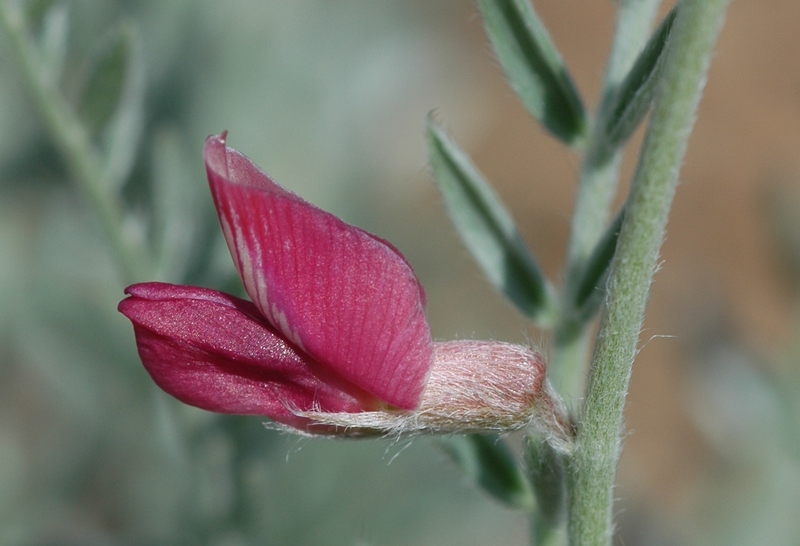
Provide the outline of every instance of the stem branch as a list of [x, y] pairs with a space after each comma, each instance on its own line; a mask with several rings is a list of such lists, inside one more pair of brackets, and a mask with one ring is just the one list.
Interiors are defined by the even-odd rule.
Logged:
[[[590, 132], [585, 150], [571, 224], [562, 308], [569, 314], [574, 292], [585, 263], [607, 226], [613, 199], [617, 189], [619, 173], [620, 153], [616, 152], [610, 158], [604, 151], [604, 135], [600, 134], [605, 124], [609, 102], [646, 43], [659, 5], [661, 0], [622, 0], [618, 9], [616, 29], [604, 76], [603, 95]], [[551, 367], [553, 383], [568, 401], [577, 400], [580, 396], [585, 369], [588, 332], [585, 327], [575, 325], [570, 316], [563, 316], [555, 332], [555, 348]]]

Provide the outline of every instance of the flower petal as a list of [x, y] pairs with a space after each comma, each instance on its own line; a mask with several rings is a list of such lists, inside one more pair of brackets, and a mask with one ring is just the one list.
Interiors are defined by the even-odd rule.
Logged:
[[330, 370], [389, 404], [402, 409], [413, 409], [418, 405], [432, 361], [432, 340], [424, 309], [424, 293], [412, 269], [400, 253], [388, 243], [321, 210], [279, 186], [242, 154], [226, 146], [224, 135], [208, 137], [204, 152], [208, 177], [225, 237], [247, 292], [257, 307], [280, 332], [319, 362], [329, 366]]
[[215, 412], [265, 415], [276, 421], [303, 429], [308, 421], [296, 415], [297, 410], [360, 412], [364, 409], [357, 399], [314, 374], [315, 362], [292, 346], [265, 321], [251, 303], [213, 290], [160, 283], [144, 283], [130, 286], [125, 291], [131, 296], [119, 303], [119, 310], [133, 322], [140, 356], [148, 372], [162, 389], [185, 403]]

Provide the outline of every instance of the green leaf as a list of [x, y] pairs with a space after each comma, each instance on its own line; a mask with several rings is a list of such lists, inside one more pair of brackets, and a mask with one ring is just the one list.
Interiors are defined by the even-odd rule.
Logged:
[[607, 278], [609, 267], [615, 253], [619, 234], [625, 214], [625, 207], [618, 214], [595, 247], [584, 268], [582, 275], [575, 291], [574, 306], [582, 320], [589, 320], [599, 308], [605, 292], [602, 288]]
[[195, 263], [200, 256], [210, 261], [213, 255], [215, 231], [204, 230], [203, 222], [211, 221], [214, 229], [219, 232], [219, 225], [201, 184], [196, 184], [195, 171], [179, 131], [172, 128], [162, 128], [148, 137], [152, 167], [152, 239], [160, 278], [183, 281], [192, 267], [207, 267], [209, 263]]
[[780, 439], [783, 448], [789, 456], [793, 457], [798, 464], [800, 464], [800, 370], [796, 366], [796, 355], [792, 355], [793, 359], [789, 366], [777, 373], [767, 376], [768, 386], [772, 391], [776, 407], [776, 419], [781, 432], [772, 436]]
[[605, 131], [607, 148], [612, 150], [624, 144], [634, 131], [650, 109], [661, 73], [666, 45], [677, 10], [673, 8], [653, 34], [614, 95]]
[[557, 50], [528, 0], [479, 0], [478, 3], [490, 41], [512, 87], [530, 113], [537, 119], [554, 135], [571, 146], [579, 143], [588, 126], [585, 111], [578, 93]]
[[518, 509], [530, 510], [534, 503], [534, 498], [527, 480], [515, 458], [505, 443], [496, 434], [473, 434], [464, 436], [456, 436], [444, 438], [441, 443], [444, 450], [462, 470], [471, 482], [481, 487], [488, 493], [505, 504]]
[[108, 42], [104, 43], [93, 59], [91, 63], [86, 81], [78, 108], [79, 115], [89, 131], [93, 134], [98, 133], [105, 126], [117, 109], [124, 92], [131, 53], [133, 36], [130, 27], [122, 27]]
[[107, 131], [105, 177], [113, 187], [120, 187], [127, 179], [135, 164], [144, 126], [145, 111], [144, 106], [146, 88], [144, 75], [145, 70], [143, 57], [138, 46], [137, 34], [132, 24], [126, 24], [119, 30], [127, 44], [126, 73], [124, 79], [124, 85], [116, 109], [107, 124]]
[[533, 319], [546, 321], [554, 307], [552, 289], [525, 245], [510, 215], [491, 188], [464, 153], [429, 119], [427, 127], [428, 151], [435, 179], [443, 196], [447, 210], [465, 245], [470, 251], [490, 282], [516, 305], [522, 312]]
[[545, 440], [539, 440], [531, 438], [527, 447], [526, 460], [532, 490], [536, 500], [535, 530], [538, 537], [546, 536], [559, 528], [566, 514], [566, 476], [563, 457]]
[[51, 9], [56, 4], [57, 0], [27, 0], [24, 4], [24, 11], [25, 19], [31, 27], [35, 27], [39, 25]]
[[41, 14], [41, 30], [39, 38], [43, 76], [57, 88], [60, 81], [66, 58], [69, 23], [67, 6], [62, 4], [56, 4], [48, 7], [47, 11]]

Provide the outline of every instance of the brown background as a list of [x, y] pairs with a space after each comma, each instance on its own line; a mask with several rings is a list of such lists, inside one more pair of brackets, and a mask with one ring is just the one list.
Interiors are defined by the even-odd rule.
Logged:
[[[786, 206], [790, 217], [800, 216], [800, 153], [800, 74], [795, 57], [800, 48], [797, 4], [789, 0], [733, 1], [714, 59], [709, 80], [684, 165], [662, 255], [663, 263], [655, 282], [633, 376], [626, 418], [629, 433], [621, 466], [619, 497], [646, 498], [656, 511], [671, 513], [668, 519], [690, 517], [706, 481], [725, 457], [710, 447], [689, 418], [687, 386], [690, 369], [707, 348], [726, 342], [768, 364], [791, 342], [798, 307], [790, 276], [773, 233], [775, 200]], [[535, 125], [503, 80], [500, 68], [489, 53], [478, 17], [467, 12], [463, 18], [473, 22], [465, 27], [476, 49], [469, 59], [473, 80], [482, 82], [481, 99], [475, 99], [481, 121], [471, 125], [457, 106], [443, 106], [436, 112], [459, 140], [459, 130], [472, 131], [464, 145], [509, 206], [526, 238], [552, 278], [557, 279], [563, 261], [579, 159]], [[430, 304], [434, 331], [440, 336], [518, 336], [520, 341], [542, 339], [485, 287], [463, 251], [454, 250], [438, 261], [456, 264], [432, 290], [442, 290]], [[540, 1], [535, 3], [591, 109], [596, 102], [607, 49], [613, 28], [613, 6], [610, 2]], [[641, 129], [628, 148], [622, 185], [630, 178], [642, 133]], [[453, 240], [438, 246], [453, 249]], [[425, 199], [437, 200], [432, 189]]]

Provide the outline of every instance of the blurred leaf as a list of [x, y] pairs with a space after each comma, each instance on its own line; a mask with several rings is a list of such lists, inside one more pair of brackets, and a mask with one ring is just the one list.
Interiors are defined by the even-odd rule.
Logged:
[[561, 58], [545, 29], [528, 0], [479, 0], [478, 4], [492, 45], [512, 87], [530, 113], [536, 118], [552, 133], [567, 144], [574, 145], [580, 140], [588, 125], [583, 105]]
[[29, 277], [28, 273], [35, 264], [31, 257], [31, 249], [35, 244], [36, 223], [30, 220], [33, 215], [29, 203], [9, 192], [4, 192], [0, 205], [0, 266], [0, 352], [3, 356], [0, 360], [0, 372], [6, 367], [11, 359], [8, 354], [3, 352], [3, 344], [7, 335], [15, 326], [18, 321], [18, 311], [27, 304], [25, 292], [26, 282]]
[[689, 395], [689, 414], [708, 442], [725, 458], [761, 466], [766, 456], [772, 457], [782, 449], [781, 412], [780, 401], [767, 375], [749, 355], [734, 343], [723, 341], [703, 347], [703, 352], [697, 356], [697, 364], [689, 368], [691, 375], [687, 384]]
[[606, 281], [609, 267], [615, 253], [619, 234], [625, 214], [625, 208], [622, 208], [603, 236], [598, 242], [586, 263], [580, 281], [577, 285], [573, 306], [578, 311], [579, 316], [586, 320], [592, 317], [599, 308], [605, 293], [603, 287]]
[[[152, 202], [155, 232], [153, 236], [159, 271], [158, 277], [173, 282], [182, 282], [188, 273], [196, 254], [201, 253], [197, 246], [212, 247], [213, 233], [201, 235], [202, 221], [207, 218], [216, 220], [209, 199], [202, 201], [207, 187], [193, 178], [195, 171], [190, 165], [180, 133], [167, 128], [158, 132], [152, 140], [153, 173]], [[209, 251], [204, 251], [205, 260], [210, 260]], [[206, 262], [195, 267], [208, 268]], [[212, 228], [220, 231], [215, 220]]]
[[795, 289], [800, 288], [800, 192], [798, 192], [798, 181], [794, 177], [779, 184], [771, 184], [764, 193], [764, 202], [765, 208], [762, 212], [762, 217], [770, 229], [775, 249], [781, 262], [790, 276]]
[[514, 457], [504, 442], [496, 434], [472, 434], [470, 435], [449, 437], [442, 440], [442, 446], [445, 451], [462, 470], [471, 482], [478, 485], [495, 498], [512, 507], [527, 510], [532, 508], [534, 500], [527, 480]]
[[70, 180], [64, 160], [52, 140], [42, 133], [37, 133], [33, 138], [28, 140], [16, 153], [10, 155], [0, 164], [3, 174], [2, 187], [4, 191], [11, 189], [41, 190], [67, 184]]
[[[152, 194], [143, 197], [142, 206], [152, 210], [151, 234], [157, 262], [157, 278], [176, 283], [212, 287], [245, 296], [240, 278], [231, 264], [229, 251], [223, 237], [218, 218], [205, 183], [202, 161], [193, 161], [183, 137], [173, 126], [157, 131], [155, 135], [148, 139], [152, 161], [152, 186], [142, 189], [151, 190]], [[125, 191], [132, 189], [130, 183]]]
[[612, 150], [624, 144], [638, 126], [649, 110], [652, 103], [663, 63], [665, 48], [676, 14], [676, 8], [673, 8], [653, 34], [616, 92], [612, 104], [605, 131], [608, 149]]
[[[770, 185], [765, 190], [762, 215], [771, 231], [773, 247], [782, 266], [795, 296], [800, 288], [800, 194], [795, 176]], [[781, 366], [777, 366], [769, 378], [770, 385], [775, 394], [779, 407], [779, 416], [782, 428], [781, 437], [788, 453], [797, 461], [800, 461], [800, 336], [795, 335], [786, 352], [781, 358]]]
[[79, 114], [91, 134], [107, 137], [105, 174], [107, 181], [117, 189], [126, 181], [135, 163], [144, 122], [144, 96], [145, 92], [143, 60], [137, 48], [135, 29], [131, 23], [119, 27], [107, 42], [102, 45], [92, 62], [79, 106]]
[[67, 6], [62, 4], [49, 6], [53, 3], [48, 3], [48, 10], [43, 14], [40, 41], [42, 68], [45, 74], [45, 78], [55, 87], [59, 84], [64, 66], [66, 56], [69, 23]]
[[785, 371], [768, 376], [769, 385], [774, 393], [778, 409], [777, 416], [781, 430], [779, 436], [786, 451], [796, 462], [800, 464], [800, 371], [796, 354]]
[[58, 0], [26, 0], [24, 4], [25, 19], [32, 28], [40, 24], [45, 16], [51, 9], [55, 5]]
[[536, 529], [537, 536], [541, 537], [554, 532], [559, 528], [564, 518], [566, 510], [566, 478], [563, 457], [553, 449], [548, 442], [531, 439], [526, 452], [526, 459], [530, 481], [537, 502]]
[[220, 228], [219, 222], [212, 206], [204, 207], [208, 212], [199, 214], [199, 223], [191, 254], [183, 270], [182, 283], [191, 285], [210, 286], [222, 291], [242, 297], [247, 297], [240, 278], [235, 268], [231, 268], [230, 255]]
[[145, 115], [144, 106], [146, 89], [144, 60], [138, 46], [138, 35], [133, 24], [127, 24], [120, 29], [121, 40], [126, 43], [126, 70], [122, 91], [115, 109], [107, 124], [107, 140], [105, 176], [114, 187], [119, 187], [125, 183], [135, 165], [144, 126]]
[[491, 283], [508, 298], [525, 314], [534, 319], [546, 320], [553, 305], [550, 287], [523, 241], [510, 215], [488, 184], [463, 152], [429, 119], [427, 127], [428, 152], [435, 179], [443, 196], [448, 212], [464, 243], [478, 263]]
[[79, 114], [90, 133], [97, 133], [103, 128], [117, 109], [124, 90], [131, 50], [132, 34], [129, 27], [123, 27], [114, 33], [111, 39], [102, 45], [92, 60], [78, 108]]

